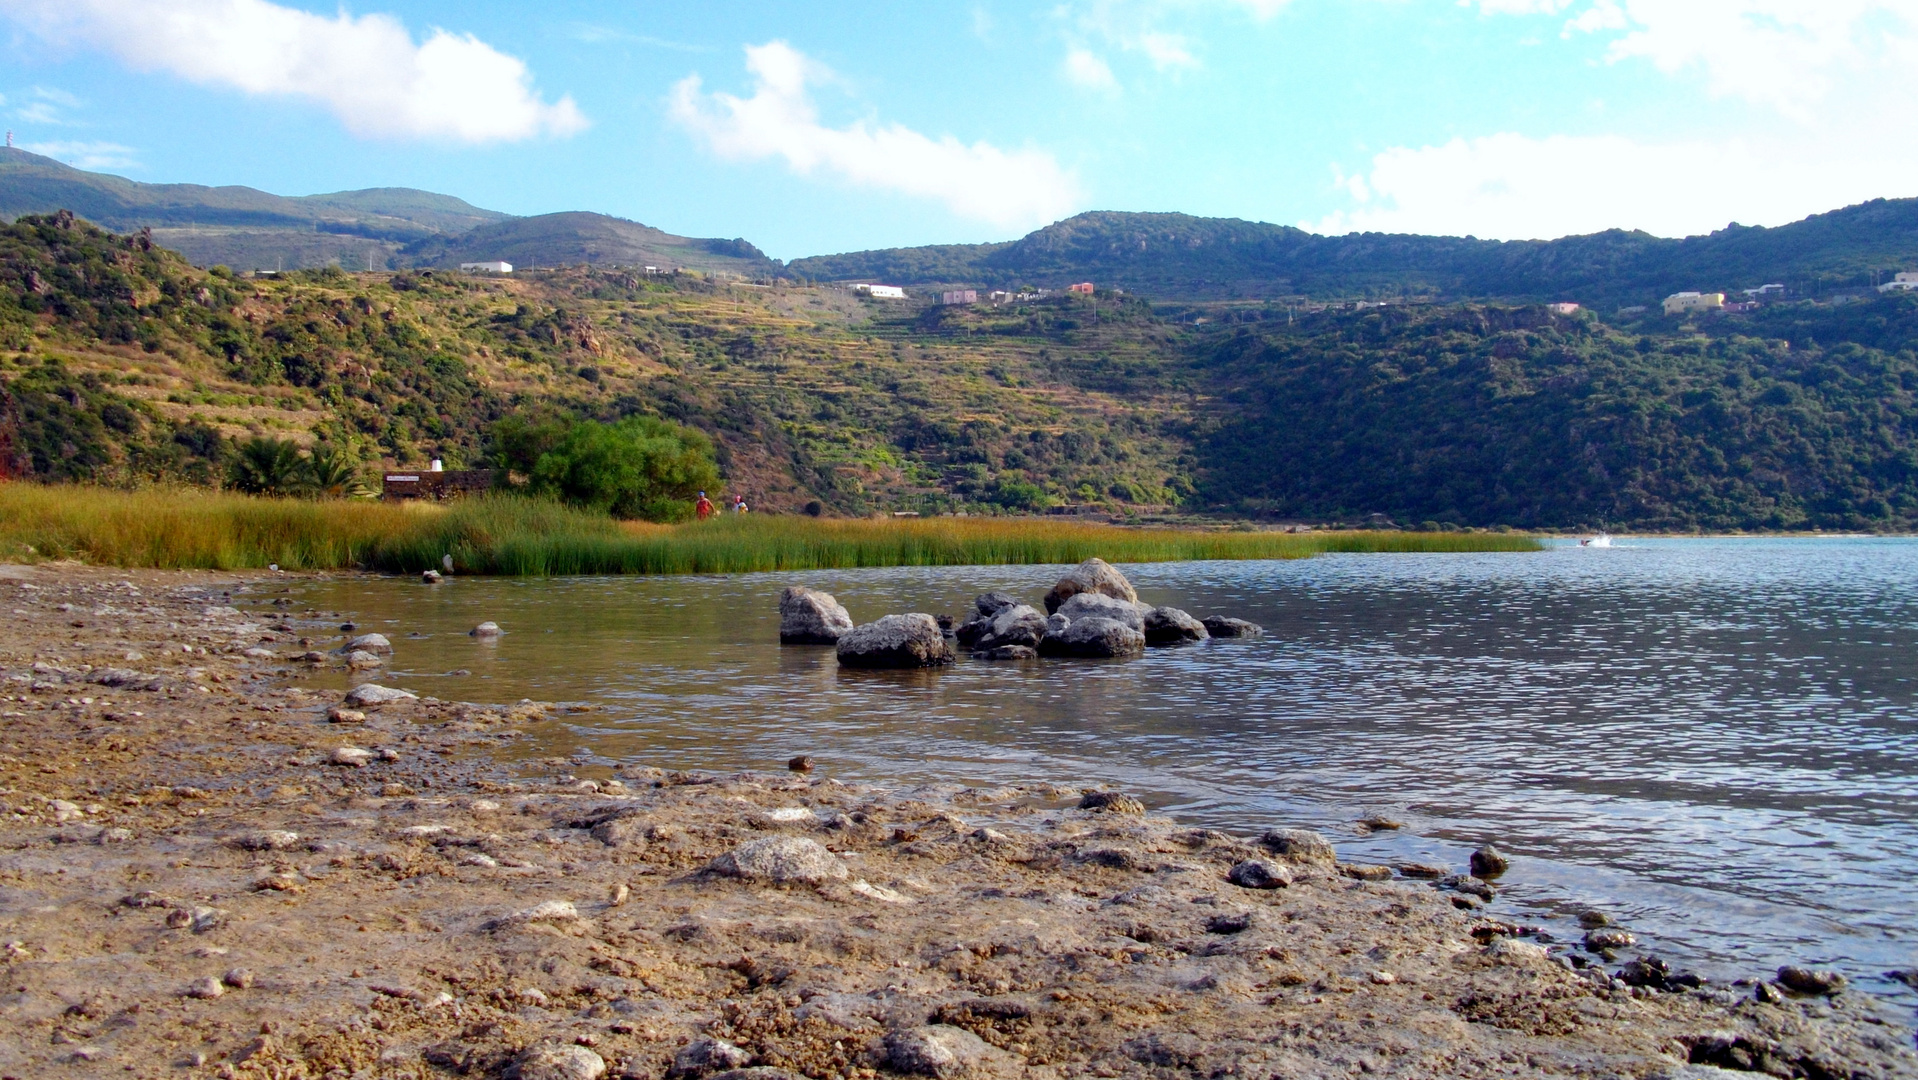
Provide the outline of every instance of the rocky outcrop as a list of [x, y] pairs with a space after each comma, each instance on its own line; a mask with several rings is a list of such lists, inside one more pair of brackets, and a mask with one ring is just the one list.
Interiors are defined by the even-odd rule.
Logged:
[[1007, 594], [995, 591], [979, 595], [974, 602], [974, 610], [965, 621], [955, 629], [954, 634], [959, 643], [968, 647], [975, 647], [977, 640], [989, 627], [994, 617], [1005, 608], [1017, 606], [1019, 601]]
[[1149, 610], [1144, 616], [1143, 630], [1148, 646], [1162, 646], [1183, 644], [1207, 639], [1210, 635], [1204, 624], [1183, 610], [1169, 607], [1157, 607]]
[[932, 615], [920, 613], [887, 616], [844, 632], [837, 640], [837, 659], [842, 666], [865, 668], [922, 668], [951, 664], [954, 659], [953, 651]]
[[847, 632], [854, 628], [854, 623], [845, 608], [831, 595], [817, 590], [795, 586], [786, 588], [781, 596], [779, 608], [781, 617], [780, 640], [782, 644], [835, 644]]
[[1264, 631], [1261, 626], [1242, 619], [1220, 616], [1209, 616], [1203, 620], [1203, 626], [1211, 637], [1220, 638], [1228, 638], [1245, 637], [1262, 635]]
[[1058, 632], [1049, 632], [1038, 644], [1038, 655], [1056, 657], [1109, 658], [1132, 656], [1143, 653], [1145, 646], [1143, 631], [1113, 619], [1094, 616], [1070, 621]]
[[1118, 622], [1143, 633], [1145, 615], [1148, 609], [1143, 605], [1094, 593], [1081, 593], [1068, 599], [1059, 606], [1055, 613], [1072, 621], [1088, 618], [1104, 618]]
[[1127, 579], [1115, 568], [1100, 558], [1088, 558], [1061, 578], [1048, 593], [1044, 602], [1049, 613], [1058, 611], [1065, 602], [1074, 596], [1086, 593], [1095, 593], [1131, 603], [1137, 603], [1137, 593]]
[[977, 651], [988, 651], [1004, 646], [1022, 646], [1035, 647], [1046, 632], [1047, 618], [1032, 607], [1021, 604], [1013, 604], [1000, 609], [987, 625], [983, 633], [976, 636], [972, 646]]

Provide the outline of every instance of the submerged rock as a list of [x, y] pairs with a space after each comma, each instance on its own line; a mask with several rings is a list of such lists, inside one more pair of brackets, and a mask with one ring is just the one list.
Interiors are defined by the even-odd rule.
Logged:
[[391, 643], [383, 634], [369, 633], [352, 638], [341, 651], [345, 655], [357, 651], [361, 651], [383, 656], [391, 655], [393, 651]]
[[1143, 618], [1143, 630], [1146, 642], [1150, 646], [1161, 646], [1183, 644], [1207, 639], [1210, 635], [1203, 623], [1183, 610], [1169, 607], [1159, 607], [1148, 610]]
[[1243, 619], [1220, 616], [1208, 616], [1202, 622], [1209, 635], [1216, 638], [1236, 638], [1262, 635], [1264, 631], [1263, 627]]
[[780, 619], [780, 644], [834, 644], [846, 633], [854, 628], [854, 623], [845, 608], [829, 593], [793, 585], [784, 590], [779, 601]]
[[1827, 995], [1836, 993], [1844, 988], [1848, 981], [1843, 974], [1829, 968], [1812, 968], [1795, 965], [1787, 965], [1778, 969], [1777, 981], [1788, 989], [1801, 993]]
[[496, 622], [484, 621], [469, 631], [469, 636], [477, 638], [491, 638], [501, 636], [503, 632]]
[[972, 652], [972, 656], [976, 659], [992, 661], [1011, 661], [1035, 659], [1040, 655], [1035, 647], [1024, 645], [1001, 645], [990, 649]]
[[837, 660], [842, 666], [867, 668], [922, 668], [951, 664], [954, 659], [953, 650], [931, 615], [919, 613], [886, 616], [876, 621], [850, 629], [837, 639]]
[[1078, 809], [1084, 810], [1126, 814], [1143, 815], [1146, 811], [1144, 804], [1138, 799], [1119, 792], [1103, 791], [1086, 792], [1078, 804]]
[[366, 683], [355, 687], [346, 694], [345, 699], [346, 704], [362, 706], [375, 705], [404, 700], [417, 700], [417, 696], [407, 691], [384, 687], [376, 684]]
[[1510, 868], [1510, 860], [1493, 845], [1487, 845], [1476, 850], [1471, 854], [1469, 863], [1472, 874], [1482, 878], [1491, 878], [1502, 874]]
[[1065, 602], [1074, 596], [1086, 593], [1094, 593], [1131, 603], [1137, 603], [1137, 593], [1124, 575], [1103, 560], [1095, 557], [1086, 560], [1070, 571], [1054, 585], [1045, 598], [1045, 607], [1049, 613], [1058, 611]]
[[1049, 631], [1040, 641], [1037, 651], [1043, 656], [1094, 658], [1114, 658], [1138, 655], [1145, 651], [1145, 638], [1140, 630], [1109, 618], [1089, 617], [1070, 621], [1058, 632]]
[[963, 645], [973, 647], [979, 638], [987, 629], [996, 615], [1004, 609], [1018, 605], [1018, 601], [1007, 594], [995, 591], [982, 594], [975, 599], [973, 613], [954, 630], [954, 636]]

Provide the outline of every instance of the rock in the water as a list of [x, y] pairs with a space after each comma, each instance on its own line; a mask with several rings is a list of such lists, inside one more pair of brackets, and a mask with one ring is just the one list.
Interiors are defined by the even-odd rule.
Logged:
[[971, 647], [979, 651], [987, 651], [1005, 645], [1036, 646], [1046, 631], [1046, 617], [1030, 606], [1015, 603], [1000, 609], [988, 622], [982, 632], [976, 635]]
[[1625, 964], [1616, 977], [1630, 986], [1650, 987], [1656, 989], [1664, 989], [1670, 972], [1669, 965], [1658, 957], [1649, 956], [1635, 959]]
[[1487, 901], [1494, 899], [1496, 895], [1496, 888], [1482, 879], [1473, 876], [1454, 874], [1441, 879], [1437, 883], [1438, 888], [1471, 896]]
[[1183, 610], [1169, 607], [1151, 608], [1144, 616], [1143, 627], [1146, 643], [1150, 646], [1161, 646], [1182, 644], [1206, 639], [1210, 636], [1203, 623]]
[[1510, 868], [1509, 859], [1493, 845], [1486, 845], [1474, 851], [1470, 857], [1470, 867], [1472, 874], [1482, 878], [1492, 878], [1504, 873]]
[[1111, 619], [1143, 633], [1147, 608], [1142, 605], [1095, 593], [1081, 593], [1063, 602], [1054, 614], [1076, 621], [1086, 618], [1095, 617]]
[[1595, 929], [1613, 925], [1614, 921], [1607, 913], [1593, 909], [1587, 909], [1578, 915], [1577, 920], [1582, 928], [1588, 929]]
[[440, 572], [429, 569], [422, 572], [421, 577], [422, 583], [431, 584], [438, 584], [443, 580]]
[[799, 772], [811, 772], [815, 766], [814, 759], [809, 755], [798, 755], [788, 760], [787, 766], [790, 771]]
[[847, 630], [837, 640], [837, 660], [843, 666], [865, 668], [922, 668], [951, 664], [955, 653], [931, 615], [919, 613], [886, 616], [876, 621]]
[[516, 1058], [506, 1074], [507, 1080], [599, 1080], [606, 1073], [606, 1065], [600, 1055], [585, 1047], [576, 1045], [544, 1044], [528, 1049]]
[[373, 752], [360, 747], [343, 746], [335, 749], [330, 753], [327, 760], [331, 764], [358, 768], [367, 766], [375, 757]]
[[1072, 621], [1056, 633], [1049, 631], [1041, 640], [1037, 650], [1041, 656], [1096, 658], [1113, 658], [1139, 655], [1145, 651], [1145, 639], [1142, 631], [1109, 618], [1089, 617]]
[[1201, 621], [1211, 638], [1231, 638], [1257, 636], [1264, 633], [1263, 627], [1242, 619], [1220, 616], [1210, 616]]
[[328, 722], [343, 724], [358, 724], [365, 723], [367, 718], [365, 712], [349, 709], [337, 705], [329, 708], [327, 714]]
[[1141, 815], [1146, 812], [1146, 808], [1140, 800], [1119, 792], [1103, 791], [1085, 792], [1077, 807], [1082, 810]]
[[883, 1041], [887, 1066], [899, 1073], [949, 1080], [972, 1072], [995, 1056], [995, 1051], [975, 1034], [962, 1028], [940, 1024], [888, 1032]]
[[417, 695], [405, 691], [368, 683], [355, 687], [346, 694], [345, 700], [347, 704], [360, 706], [375, 705], [404, 700], [417, 700]]
[[713, 873], [755, 881], [815, 884], [848, 876], [847, 868], [837, 856], [816, 841], [800, 837], [774, 836], [746, 843], [713, 860], [707, 867]]
[[833, 644], [854, 628], [854, 623], [845, 608], [827, 593], [794, 585], [785, 589], [780, 598], [780, 640], [782, 644]]
[[1001, 645], [991, 649], [973, 652], [972, 656], [976, 659], [995, 661], [1007, 661], [1036, 659], [1038, 655], [1037, 649], [1031, 646], [1021, 645]]
[[1273, 829], [1265, 832], [1260, 839], [1261, 844], [1276, 854], [1296, 863], [1315, 864], [1332, 867], [1337, 865], [1336, 851], [1323, 835], [1311, 830], [1291, 829]]
[[1788, 965], [1778, 969], [1777, 982], [1789, 989], [1800, 993], [1828, 995], [1837, 993], [1845, 987], [1848, 981], [1843, 974], [1829, 968], [1812, 968], [1795, 965]]
[[700, 1038], [680, 1049], [674, 1057], [667, 1076], [677, 1078], [699, 1077], [714, 1072], [742, 1068], [751, 1062], [752, 1054], [740, 1047], [725, 1040], [710, 1038]]
[[1593, 928], [1584, 935], [1582, 943], [1585, 950], [1596, 953], [1630, 947], [1636, 943], [1636, 937], [1628, 931], [1614, 927]]
[[1049, 613], [1058, 611], [1061, 606], [1073, 596], [1085, 593], [1095, 593], [1132, 603], [1137, 603], [1137, 594], [1127, 579], [1115, 568], [1100, 558], [1088, 558], [1061, 578], [1048, 593], [1045, 599], [1045, 607]]
[[1265, 890], [1287, 887], [1293, 882], [1290, 870], [1262, 860], [1245, 860], [1234, 865], [1227, 874], [1228, 882], [1243, 888]]
[[1354, 880], [1371, 881], [1389, 880], [1394, 875], [1390, 866], [1371, 864], [1338, 863], [1337, 869], [1341, 876]]
[[995, 591], [983, 594], [975, 599], [973, 614], [955, 629], [954, 635], [961, 644], [971, 647], [990, 625], [992, 618], [1005, 608], [1017, 605], [1018, 601], [1009, 595]]
[[360, 670], [378, 667], [384, 665], [384, 660], [376, 654], [362, 650], [354, 650], [347, 653], [345, 657], [346, 666], [351, 669]]
[[384, 656], [393, 654], [391, 642], [383, 635], [376, 633], [369, 633], [352, 638], [341, 651], [349, 654], [354, 651], [362, 651]]
[[484, 621], [469, 631], [469, 635], [478, 638], [491, 638], [501, 636], [503, 632], [496, 622]]

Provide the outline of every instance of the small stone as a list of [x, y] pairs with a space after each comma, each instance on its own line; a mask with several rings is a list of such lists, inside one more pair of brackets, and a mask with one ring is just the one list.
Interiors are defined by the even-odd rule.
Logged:
[[1341, 876], [1354, 880], [1371, 881], [1389, 880], [1394, 873], [1389, 866], [1380, 865], [1339, 863], [1337, 869]]
[[1234, 885], [1249, 889], [1267, 890], [1286, 887], [1292, 884], [1292, 875], [1289, 870], [1263, 860], [1245, 860], [1234, 865], [1227, 874], [1227, 880]]
[[343, 746], [332, 750], [327, 759], [330, 764], [357, 768], [367, 766], [374, 758], [373, 752], [359, 747]]
[[186, 991], [186, 996], [198, 999], [209, 1000], [219, 998], [226, 992], [226, 988], [220, 979], [210, 976], [196, 980], [189, 985]]
[[1781, 1004], [1786, 1000], [1783, 994], [1773, 985], [1769, 983], [1761, 982], [1754, 987], [1753, 998], [1757, 1002], [1767, 1004]]
[[1495, 898], [1496, 890], [1494, 886], [1483, 880], [1472, 876], [1453, 874], [1439, 880], [1436, 886], [1442, 889], [1476, 897], [1482, 900], [1489, 901]]
[[1298, 829], [1271, 829], [1262, 835], [1259, 842], [1271, 851], [1293, 862], [1323, 865], [1327, 867], [1337, 866], [1336, 850], [1324, 836], [1314, 831]]
[[598, 1080], [606, 1073], [606, 1064], [602, 1057], [585, 1046], [546, 1044], [528, 1049], [516, 1058], [506, 1074], [507, 1080]]
[[244, 651], [243, 655], [248, 658], [257, 659], [272, 659], [277, 658], [277, 653], [269, 649], [257, 647], [253, 647]]
[[397, 750], [390, 748], [381, 748], [376, 753], [377, 759], [383, 762], [395, 762], [400, 760], [401, 756]]
[[1371, 831], [1385, 831], [1402, 829], [1405, 823], [1381, 813], [1369, 813], [1360, 819], [1358, 824]]
[[1832, 995], [1844, 989], [1849, 980], [1842, 974], [1830, 968], [1813, 968], [1796, 965], [1787, 965], [1778, 969], [1777, 981], [1788, 989], [1805, 994]]
[[193, 910], [190, 919], [190, 927], [194, 933], [205, 933], [225, 926], [231, 916], [227, 910], [209, 907], [200, 907]]
[[668, 1073], [669, 1077], [700, 1077], [712, 1072], [742, 1068], [751, 1062], [752, 1054], [740, 1047], [725, 1040], [710, 1038], [700, 1038], [680, 1049], [675, 1055]]
[[366, 722], [367, 716], [363, 711], [349, 709], [339, 706], [334, 706], [329, 708], [327, 715], [329, 722], [341, 724], [362, 724]]
[[788, 770], [796, 772], [811, 772], [814, 768], [814, 759], [809, 755], [802, 754], [791, 758], [787, 764]]
[[478, 638], [489, 638], [501, 636], [503, 632], [496, 622], [486, 621], [477, 625], [469, 631], [469, 635]]
[[1082, 810], [1121, 814], [1142, 815], [1146, 812], [1146, 806], [1139, 800], [1119, 792], [1101, 791], [1085, 792], [1077, 807]]
[[1632, 960], [1623, 966], [1615, 977], [1629, 986], [1657, 989], [1665, 989], [1670, 971], [1668, 964], [1657, 957], [1647, 956]]
[[622, 906], [629, 900], [631, 888], [625, 883], [617, 883], [610, 888], [608, 896], [608, 905], [612, 907]]
[[417, 700], [417, 695], [405, 691], [369, 683], [365, 683], [355, 687], [346, 694], [345, 702], [350, 705], [360, 706], [375, 705], [404, 700]]
[[944, 1080], [974, 1071], [995, 1057], [995, 1051], [976, 1035], [962, 1028], [942, 1024], [896, 1030], [888, 1033], [882, 1042], [886, 1065], [897, 1072], [909, 1075], [928, 1076]]
[[383, 634], [369, 633], [351, 639], [342, 650], [342, 652], [362, 651], [383, 656], [392, 654], [393, 650], [390, 641]]
[[1509, 859], [1493, 845], [1487, 845], [1474, 851], [1470, 857], [1470, 868], [1473, 875], [1483, 878], [1491, 878], [1501, 875], [1510, 868]]
[[442, 582], [443, 578], [441, 572], [429, 569], [422, 572], [421, 577], [421, 582], [427, 584], [438, 584]]
[[383, 666], [384, 662], [382, 658], [375, 654], [361, 650], [355, 650], [345, 654], [345, 664], [349, 669], [362, 670]]
[[593, 827], [590, 834], [597, 840], [610, 847], [632, 847], [644, 845], [646, 828], [643, 823], [632, 818], [616, 817], [599, 823]]
[[1247, 911], [1214, 916], [1207, 920], [1204, 928], [1207, 933], [1219, 935], [1233, 935], [1244, 932], [1252, 926], [1254, 921], [1253, 913]]
[[223, 977], [223, 982], [229, 987], [242, 990], [251, 988], [255, 982], [255, 976], [249, 969], [242, 967], [237, 967], [228, 971]]
[[1579, 913], [1577, 920], [1580, 926], [1585, 929], [1591, 930], [1613, 925], [1614, 920], [1607, 914], [1601, 911], [1589, 909]]
[[990, 661], [1020, 661], [1036, 659], [1039, 655], [1036, 647], [1025, 645], [1007, 644], [980, 651], [975, 651], [971, 654], [974, 659]]
[[536, 923], [563, 923], [576, 921], [580, 918], [576, 905], [570, 901], [550, 900], [492, 921], [486, 927], [490, 929], [502, 929]]
[[1221, 616], [1209, 616], [1201, 621], [1211, 638], [1234, 638], [1260, 636], [1265, 632], [1260, 625], [1241, 619]]
[[1600, 927], [1587, 932], [1583, 937], [1582, 944], [1587, 951], [1595, 953], [1626, 948], [1636, 944], [1635, 935], [1623, 929], [1612, 927]]
[[1391, 971], [1380, 970], [1369, 973], [1369, 980], [1373, 983], [1379, 985], [1392, 985], [1398, 981], [1397, 975]]
[[1488, 944], [1485, 951], [1488, 956], [1531, 962], [1544, 962], [1549, 960], [1549, 952], [1545, 946], [1508, 937], [1498, 937]]
[[1450, 872], [1447, 867], [1432, 864], [1414, 863], [1409, 862], [1398, 864], [1395, 868], [1401, 876], [1411, 879], [1430, 879], [1434, 880], [1446, 877]]
[[231, 840], [232, 845], [245, 850], [260, 851], [272, 851], [285, 850], [293, 847], [299, 843], [301, 838], [298, 833], [282, 830], [271, 830], [262, 832], [245, 834]]
[[706, 866], [711, 873], [756, 881], [815, 884], [848, 876], [847, 868], [839, 858], [817, 842], [803, 837], [776, 836], [748, 842], [713, 860]]

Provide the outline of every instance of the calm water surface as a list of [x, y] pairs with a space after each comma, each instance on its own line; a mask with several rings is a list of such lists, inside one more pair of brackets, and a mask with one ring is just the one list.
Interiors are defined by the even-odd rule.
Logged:
[[[1593, 905], [1619, 916], [1656, 953], [1725, 977], [1807, 960], [1838, 965], [1876, 990], [1899, 992], [1882, 971], [1918, 965], [1918, 683], [1918, 542], [1899, 539], [1630, 540], [1608, 551], [1559, 547], [1540, 554], [1329, 556], [1307, 561], [1124, 566], [1145, 601], [1252, 618], [1272, 631], [1262, 640], [1218, 641], [1117, 662], [962, 663], [931, 674], [839, 671], [829, 649], [778, 647], [776, 597], [787, 583], [830, 590], [862, 621], [895, 611], [963, 612], [976, 593], [997, 587], [1037, 602], [1061, 567], [921, 568], [722, 577], [454, 580], [436, 588], [394, 579], [296, 585], [306, 603], [353, 615], [394, 640], [397, 656], [380, 681], [451, 700], [590, 700], [604, 709], [546, 727], [526, 754], [680, 768], [775, 769], [801, 751], [842, 779], [1115, 783], [1179, 818], [1246, 834], [1279, 823], [1322, 828], [1352, 861], [1416, 858], [1460, 864], [1472, 845], [1491, 840], [1516, 857], [1497, 907], [1575, 934], [1564, 920]], [[1353, 819], [1376, 808], [1405, 819], [1406, 831], [1359, 836]], [[463, 632], [485, 618], [509, 631], [497, 644], [480, 644]]]

